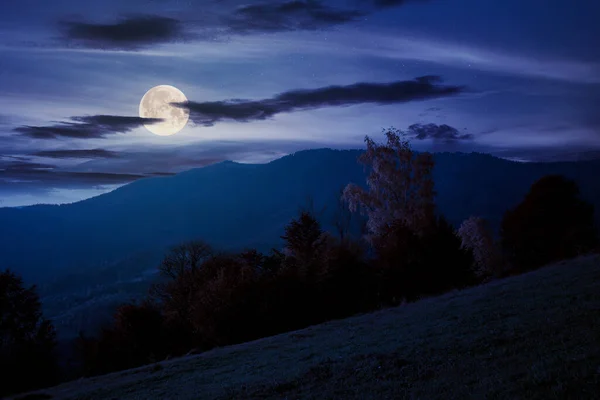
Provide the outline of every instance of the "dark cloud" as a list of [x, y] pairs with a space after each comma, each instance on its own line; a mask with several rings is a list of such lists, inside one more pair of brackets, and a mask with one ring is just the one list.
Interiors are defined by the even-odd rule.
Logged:
[[78, 149], [76, 150], [45, 150], [32, 153], [32, 155], [40, 157], [55, 158], [81, 158], [85, 159], [96, 158], [115, 158], [119, 157], [119, 153], [103, 149]]
[[346, 23], [352, 21], [361, 16], [365, 15], [364, 11], [335, 9], [325, 6], [320, 1], [308, 0], [292, 0], [279, 3], [275, 2], [267, 2], [258, 4], [246, 5], [238, 7], [232, 16], [224, 20], [229, 32], [234, 33], [269, 32], [296, 30], [311, 30], [333, 25]]
[[[22, 172], [43, 171], [47, 171], [56, 168], [55, 165], [33, 162], [27, 161], [22, 159], [17, 161], [0, 161], [0, 167], [2, 170], [2, 172], [14, 172], [18, 173]], [[16, 157], [8, 157], [16, 159]]]
[[474, 137], [470, 134], [462, 134], [455, 128], [445, 124], [439, 125], [431, 123], [429, 124], [414, 124], [409, 126], [408, 130], [416, 139], [421, 140], [428, 139], [449, 141], [468, 140]]
[[412, 2], [425, 2], [430, 0], [369, 0], [375, 7], [380, 8], [387, 8], [401, 6], [407, 3]]
[[317, 89], [301, 90], [295, 90], [282, 93], [272, 98], [260, 100], [234, 100], [210, 102], [195, 102], [175, 103], [176, 106], [188, 109], [192, 120], [199, 125], [211, 126], [220, 121], [229, 120], [241, 122], [245, 122], [268, 119], [279, 113], [289, 112], [333, 106], [344, 106], [367, 103], [384, 104], [392, 104], [454, 95], [462, 92], [466, 88], [459, 86], [448, 86], [439, 84], [442, 78], [434, 76], [425, 76], [408, 81], [400, 81], [389, 83], [361, 83], [345, 86], [331, 86]]
[[64, 39], [70, 44], [79, 44], [86, 47], [105, 49], [127, 49], [132, 50], [156, 44], [179, 41], [184, 41], [192, 39], [193, 35], [185, 30], [181, 21], [171, 18], [154, 15], [126, 17], [112, 24], [105, 24], [82, 22], [61, 22], [60, 25]]
[[427, 0], [362, 0], [355, 4], [356, 8], [341, 8], [325, 5], [325, 1], [315, 0], [286, 0], [284, 1], [268, 1], [242, 5], [235, 8], [225, 9], [226, 5], [218, 5], [216, 9], [202, 9], [202, 13], [193, 12], [189, 16], [176, 18], [157, 15], [143, 15], [122, 17], [114, 23], [70, 21], [60, 21], [59, 26], [63, 40], [67, 45], [103, 49], [136, 50], [158, 44], [196, 40], [212, 40], [233, 35], [240, 35], [301, 30], [314, 30], [351, 22], [380, 9], [401, 6], [406, 3]]
[[94, 115], [92, 116], [71, 117], [71, 122], [62, 122], [58, 124], [47, 126], [23, 126], [15, 128], [14, 131], [24, 136], [39, 139], [53, 139], [61, 137], [86, 139], [95, 138], [102, 138], [108, 135], [119, 133], [125, 133], [130, 131], [145, 124], [150, 124], [162, 122], [162, 119], [146, 118], [122, 116], [104, 115]]

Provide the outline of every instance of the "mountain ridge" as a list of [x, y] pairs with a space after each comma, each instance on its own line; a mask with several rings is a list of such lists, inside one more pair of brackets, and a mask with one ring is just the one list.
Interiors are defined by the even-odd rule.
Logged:
[[[247, 164], [227, 161], [185, 171], [175, 175], [144, 178], [95, 197], [66, 205], [42, 205], [0, 209], [0, 235], [6, 239], [0, 243], [0, 266], [15, 269], [29, 280], [42, 280], [64, 271], [94, 268], [95, 264], [114, 262], [130, 254], [148, 249], [164, 248], [185, 240], [202, 239], [220, 248], [237, 249], [244, 247], [260, 247], [262, 251], [278, 245], [284, 227], [311, 196], [317, 209], [327, 208], [321, 221], [326, 228], [331, 228], [331, 215], [336, 206], [339, 190], [350, 182], [365, 185], [365, 168], [356, 161], [362, 150], [336, 150], [323, 148], [299, 151], [264, 164]], [[600, 182], [595, 178], [600, 169], [600, 161], [549, 163], [521, 163], [505, 160], [483, 153], [446, 153], [434, 153], [435, 162], [434, 176], [438, 210], [456, 225], [472, 214], [487, 217], [496, 230], [504, 211], [518, 203], [535, 180], [546, 174], [559, 173], [576, 180], [581, 188], [583, 197], [600, 208]]]

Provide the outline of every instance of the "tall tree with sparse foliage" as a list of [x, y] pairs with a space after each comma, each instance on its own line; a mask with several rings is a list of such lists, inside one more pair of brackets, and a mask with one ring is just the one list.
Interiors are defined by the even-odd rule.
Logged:
[[368, 149], [360, 156], [359, 161], [371, 169], [367, 179], [367, 190], [354, 184], [350, 184], [345, 188], [343, 196], [352, 211], [360, 210], [368, 216], [367, 228], [369, 232], [368, 239], [372, 240], [380, 236], [394, 224], [400, 222], [416, 233], [421, 234], [434, 219], [435, 207], [434, 200], [435, 194], [432, 174], [434, 163], [432, 155], [428, 153], [414, 153], [403, 132], [392, 127], [384, 132], [387, 139], [387, 144], [378, 144], [372, 139], [367, 136], [364, 140]]

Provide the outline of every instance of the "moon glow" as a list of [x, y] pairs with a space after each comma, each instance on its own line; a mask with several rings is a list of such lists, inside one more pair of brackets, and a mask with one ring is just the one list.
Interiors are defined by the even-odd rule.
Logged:
[[139, 109], [139, 116], [142, 118], [160, 118], [164, 121], [153, 124], [144, 124], [145, 128], [156, 135], [165, 136], [169, 136], [175, 134], [185, 127], [189, 118], [189, 110], [173, 106], [169, 103], [178, 103], [187, 101], [186, 96], [178, 89], [169, 85], [160, 85], [152, 88], [145, 93], [140, 102]]

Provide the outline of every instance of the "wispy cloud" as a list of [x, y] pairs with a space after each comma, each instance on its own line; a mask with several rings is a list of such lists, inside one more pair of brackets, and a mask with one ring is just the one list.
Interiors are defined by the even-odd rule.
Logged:
[[161, 123], [163, 119], [134, 117], [126, 116], [104, 115], [93, 115], [91, 116], [78, 116], [69, 118], [74, 122], [62, 122], [57, 124], [46, 126], [21, 126], [14, 129], [14, 131], [24, 136], [39, 139], [54, 139], [62, 137], [84, 139], [103, 138], [109, 135], [128, 132], [145, 124]]
[[431, 76], [426, 76], [407, 81], [400, 81], [388, 83], [360, 83], [344, 86], [332, 86], [315, 89], [287, 91], [270, 98], [259, 100], [235, 100], [204, 102], [198, 102], [190, 101], [182, 103], [175, 103], [176, 106], [188, 109], [190, 113], [190, 118], [196, 123], [203, 126], [211, 126], [220, 121], [229, 121], [246, 122], [269, 119], [277, 114], [312, 109], [335, 106], [344, 106], [369, 103], [382, 104], [390, 104], [457, 95], [465, 90], [463, 86], [441, 85], [441, 77]]
[[99, 185], [105, 185], [125, 183], [138, 179], [145, 175], [122, 173], [86, 172], [78, 172], [66, 171], [58, 169], [56, 165], [27, 161], [12, 161], [0, 160], [0, 185], [10, 185], [10, 189], [20, 189], [63, 187], [63, 188], [76, 187], [82, 188]]
[[115, 158], [119, 157], [119, 153], [114, 151], [96, 148], [97, 149], [75, 149], [53, 150], [45, 150], [39, 151], [32, 153], [32, 155], [40, 157], [63, 159], [65, 158], [84, 159], [107, 158]]
[[411, 60], [435, 63], [458, 68], [493, 72], [504, 74], [543, 78], [583, 83], [600, 83], [600, 63], [520, 54], [512, 54], [501, 49], [484, 48], [440, 40], [436, 40], [399, 34], [398, 32], [383, 33], [363, 32], [343, 33], [337, 32], [330, 36], [329, 40], [343, 43], [345, 47], [353, 47], [356, 53], [384, 58], [402, 60]]

